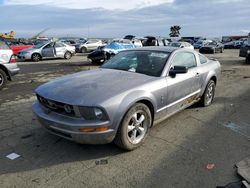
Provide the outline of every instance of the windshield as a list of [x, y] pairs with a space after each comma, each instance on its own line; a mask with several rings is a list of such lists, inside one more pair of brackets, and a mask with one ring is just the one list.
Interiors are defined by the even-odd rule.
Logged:
[[134, 72], [151, 76], [155, 76], [157, 77], [161, 76], [161, 74], [165, 66], [168, 56], [169, 58], [169, 53], [165, 52], [149, 51], [124, 51], [119, 53], [111, 59], [101, 66], [101, 68], [105, 68], [112, 69], [127, 71]]
[[43, 42], [37, 44], [33, 47], [37, 49], [38, 49], [45, 45], [45, 43], [41, 43]]
[[209, 42], [208, 45], [217, 45], [217, 42], [215, 41], [211, 42]]

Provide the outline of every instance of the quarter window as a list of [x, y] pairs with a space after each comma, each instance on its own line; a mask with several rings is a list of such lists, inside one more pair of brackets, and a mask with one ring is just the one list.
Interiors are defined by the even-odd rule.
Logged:
[[179, 52], [181, 53], [177, 53], [172, 60], [172, 64], [171, 67], [178, 66], [184, 66], [188, 68], [196, 67], [197, 65], [196, 61], [195, 56], [193, 53], [187, 52]]
[[204, 56], [199, 54], [200, 63], [203, 64], [207, 62], [207, 58]]

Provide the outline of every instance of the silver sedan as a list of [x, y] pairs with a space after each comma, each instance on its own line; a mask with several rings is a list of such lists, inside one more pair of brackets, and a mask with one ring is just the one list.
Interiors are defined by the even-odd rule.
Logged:
[[214, 98], [216, 84], [220, 77], [220, 63], [216, 60], [211, 60], [193, 50], [162, 47], [145, 48], [133, 49], [121, 52], [105, 63], [99, 69], [81, 72], [63, 77], [47, 83], [41, 86], [36, 89], [37, 101], [33, 105], [33, 110], [41, 124], [51, 133], [67, 139], [81, 143], [96, 144], [102, 144], [114, 141], [118, 146], [127, 150], [133, 150], [142, 144], [148, 132], [149, 128], [161, 121], [199, 101], [202, 106], [207, 106], [211, 104]]
[[39, 61], [43, 59], [44, 58], [61, 58], [70, 59], [75, 52], [75, 48], [74, 46], [70, 46], [64, 43], [60, 42], [49, 42], [47, 43], [40, 43], [36, 45], [32, 48], [22, 50], [17, 54], [18, 58], [25, 60]]

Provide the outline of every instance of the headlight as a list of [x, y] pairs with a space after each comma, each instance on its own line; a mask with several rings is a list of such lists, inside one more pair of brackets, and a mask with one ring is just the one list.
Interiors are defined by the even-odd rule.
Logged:
[[79, 111], [83, 118], [87, 120], [100, 120], [104, 121], [107, 120], [107, 116], [103, 110], [97, 107], [79, 107]]
[[250, 50], [249, 51], [248, 49], [247, 54], [250, 54]]

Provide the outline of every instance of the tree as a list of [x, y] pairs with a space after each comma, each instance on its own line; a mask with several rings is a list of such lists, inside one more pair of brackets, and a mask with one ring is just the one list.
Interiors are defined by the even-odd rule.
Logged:
[[170, 31], [170, 32], [169, 36], [172, 37], [179, 37], [180, 36], [180, 32], [181, 28], [179, 25], [173, 25], [175, 26], [171, 26]]

